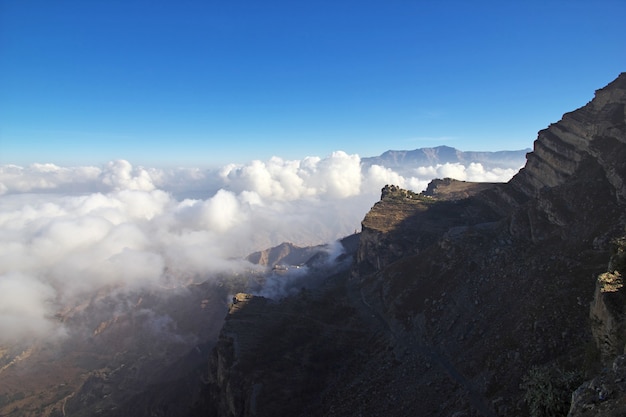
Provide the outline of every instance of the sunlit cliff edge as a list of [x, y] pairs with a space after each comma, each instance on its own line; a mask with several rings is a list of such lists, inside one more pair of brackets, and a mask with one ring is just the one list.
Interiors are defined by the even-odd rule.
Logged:
[[[624, 350], [625, 345], [623, 276], [626, 215], [626, 73], [599, 91], [591, 102], [540, 132], [524, 168], [507, 184], [478, 184], [447, 180], [434, 181], [424, 193], [417, 194], [392, 186], [384, 187], [380, 200], [365, 217], [352, 267], [329, 275], [320, 287], [277, 300], [240, 294], [234, 299], [209, 365], [210, 416], [300, 416], [525, 416], [554, 411], [566, 416], [625, 415]], [[549, 398], [544, 395], [548, 385], [555, 394]]]

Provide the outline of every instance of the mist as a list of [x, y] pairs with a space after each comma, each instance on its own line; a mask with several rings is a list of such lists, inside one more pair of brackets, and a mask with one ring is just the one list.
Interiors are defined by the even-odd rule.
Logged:
[[448, 177], [471, 181], [508, 181], [520, 168], [490, 168], [474, 163], [468, 165], [448, 164], [415, 168], [408, 177], [380, 165], [364, 168], [359, 156], [338, 151], [324, 158], [308, 157], [301, 160], [286, 160], [276, 157], [266, 161], [255, 160], [243, 165], [230, 164], [214, 171], [189, 168], [165, 169], [136, 166], [125, 160], [112, 161], [102, 166], [61, 167], [53, 164], [5, 165], [0, 170], [0, 344], [23, 339], [64, 337], [67, 330], [53, 317], [62, 307], [108, 287], [127, 292], [158, 287], [171, 288], [209, 279], [219, 273], [235, 273], [258, 268], [242, 259], [249, 253], [288, 241], [301, 246], [315, 245], [330, 242], [359, 230], [363, 217], [380, 196], [380, 189], [386, 184], [394, 184], [419, 192], [435, 177]]

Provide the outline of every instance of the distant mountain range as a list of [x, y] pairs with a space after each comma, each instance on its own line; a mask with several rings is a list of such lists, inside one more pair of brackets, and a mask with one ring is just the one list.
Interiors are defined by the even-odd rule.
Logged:
[[413, 169], [422, 166], [433, 166], [438, 164], [455, 163], [465, 164], [475, 163], [479, 163], [488, 168], [519, 168], [524, 165], [526, 155], [531, 149], [489, 152], [469, 151], [461, 151], [455, 148], [447, 146], [440, 146], [431, 148], [421, 148], [413, 150], [388, 150], [379, 156], [362, 158], [362, 164], [366, 167], [373, 165], [380, 165], [400, 172], [409, 168]]

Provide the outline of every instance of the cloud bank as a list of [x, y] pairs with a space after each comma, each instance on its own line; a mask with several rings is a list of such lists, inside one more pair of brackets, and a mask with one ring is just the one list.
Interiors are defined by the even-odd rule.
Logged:
[[381, 187], [390, 183], [417, 191], [422, 191], [433, 177], [449, 177], [472, 181], [508, 181], [518, 169], [488, 169], [479, 164], [462, 165], [452, 164], [415, 168], [410, 178], [383, 166], [362, 167], [359, 156], [336, 152], [325, 158], [309, 157], [299, 160], [285, 160], [275, 157], [267, 161], [253, 161], [244, 165], [228, 165], [219, 170], [143, 168], [122, 160], [112, 161], [101, 167], [62, 167], [51, 164], [35, 164], [25, 167], [10, 165], [0, 167], [0, 343], [24, 338], [63, 333], [63, 329], [52, 318], [61, 306], [105, 288], [143, 288], [153, 286], [173, 286], [209, 278], [212, 274], [253, 267], [240, 259], [251, 252], [289, 241], [302, 246], [329, 242], [359, 230], [362, 217], [378, 199]]

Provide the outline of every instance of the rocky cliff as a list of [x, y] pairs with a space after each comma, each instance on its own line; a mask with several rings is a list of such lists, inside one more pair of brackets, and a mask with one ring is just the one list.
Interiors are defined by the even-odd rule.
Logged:
[[623, 287], [623, 277], [626, 272], [626, 239], [620, 238], [612, 241], [612, 254], [606, 271], [598, 276], [593, 300], [590, 311], [591, 329], [601, 356], [601, 360], [604, 364], [602, 371], [581, 385], [572, 395], [571, 407], [567, 417], [581, 417], [585, 416], [606, 417], [621, 416], [626, 415], [626, 350], [626, 294]]
[[[624, 350], [623, 298], [616, 245], [626, 234], [626, 73], [598, 92], [591, 102], [540, 132], [524, 167], [508, 184], [473, 184], [441, 179], [419, 195], [390, 186], [383, 189], [381, 201], [366, 215], [352, 271], [329, 276], [324, 287], [279, 301], [258, 300], [239, 295], [227, 319], [211, 361], [213, 415], [226, 416], [314, 415], [335, 416], [512, 416], [567, 414], [572, 385], [594, 375], [600, 365]], [[614, 400], [621, 392], [613, 389], [609, 394], [593, 397], [594, 404]], [[545, 395], [546, 387], [557, 394]]]
[[457, 231], [465, 227], [498, 219], [498, 215], [482, 201], [470, 198], [481, 191], [491, 188], [495, 184], [485, 183], [472, 183], [447, 179], [433, 181], [424, 193], [418, 194], [389, 185], [382, 189], [381, 198], [366, 215], [363, 221], [355, 271], [358, 275], [363, 276], [375, 271], [379, 271], [391, 263], [406, 256], [418, 254], [433, 244], [444, 233]]

